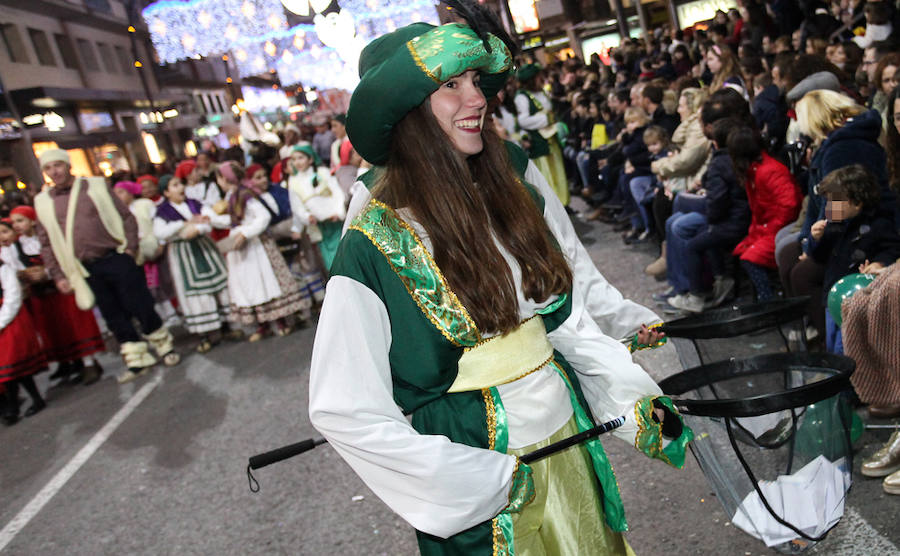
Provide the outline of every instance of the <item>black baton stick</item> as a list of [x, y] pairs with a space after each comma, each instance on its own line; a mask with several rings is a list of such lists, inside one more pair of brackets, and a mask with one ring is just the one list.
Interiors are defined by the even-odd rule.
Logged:
[[285, 460], [313, 449], [318, 446], [327, 442], [325, 438], [313, 438], [250, 457], [247, 469], [247, 473], [251, 491], [255, 493], [259, 491], [259, 483], [253, 476], [251, 470], [257, 469]]
[[[313, 438], [250, 457], [247, 472], [251, 492], [259, 492], [259, 484], [250, 471], [282, 461], [311, 450], [327, 442], [324, 438]], [[625, 417], [620, 417], [542, 448], [520, 457], [519, 460], [527, 464], [549, 456], [575, 445], [620, 427], [625, 421]]]
[[625, 421], [625, 417], [623, 416], [607, 422], [539, 449], [524, 455], [518, 459], [522, 462], [528, 464], [559, 452], [590, 439], [613, 430], [623, 425]]

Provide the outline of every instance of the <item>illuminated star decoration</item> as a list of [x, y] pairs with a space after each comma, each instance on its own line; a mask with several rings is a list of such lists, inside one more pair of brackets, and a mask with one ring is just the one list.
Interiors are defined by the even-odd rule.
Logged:
[[[230, 52], [241, 77], [276, 71], [283, 85], [288, 86], [299, 83], [312, 87], [353, 89], [358, 82], [357, 63], [359, 52], [364, 45], [379, 36], [416, 21], [438, 24], [436, 0], [340, 0], [336, 3], [321, 0], [256, 0], [160, 0], [143, 9], [143, 14], [161, 63], [168, 63], [200, 56], [218, 56]], [[316, 14], [315, 25], [303, 24], [288, 28], [285, 7], [299, 14]], [[338, 9], [325, 15], [320, 13], [334, 4]]]

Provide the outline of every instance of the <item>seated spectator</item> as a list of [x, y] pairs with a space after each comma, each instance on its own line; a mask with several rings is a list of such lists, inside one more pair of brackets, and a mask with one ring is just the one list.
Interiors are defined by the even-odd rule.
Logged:
[[709, 50], [706, 57], [707, 65], [713, 76], [709, 89], [710, 93], [714, 93], [724, 88], [732, 88], [741, 94], [745, 99], [749, 99], [748, 90], [745, 81], [741, 73], [740, 65], [736, 57], [732, 51], [726, 47], [722, 47], [718, 45], [714, 45]]
[[[633, 199], [637, 207], [639, 219], [633, 220], [633, 228], [640, 231], [636, 238], [632, 237], [625, 238], [643, 242], [655, 229], [650, 210], [650, 206], [660, 185], [658, 180], [651, 174], [650, 175], [634, 176], [629, 183], [629, 188]], [[656, 125], [650, 125], [643, 133], [642, 139], [649, 153], [651, 162], [668, 156], [669, 136], [665, 129]], [[634, 172], [630, 159], [626, 163], [626, 172]]]
[[[702, 181], [705, 215], [698, 212], [686, 213], [675, 213], [667, 222], [667, 274], [676, 294], [667, 301], [674, 308], [693, 313], [700, 313], [707, 307], [717, 306], [730, 294], [734, 286], [734, 280], [725, 276], [724, 252], [731, 250], [746, 234], [751, 219], [745, 192], [736, 176], [727, 148], [728, 135], [731, 130], [740, 125], [742, 121], [732, 118], [723, 118], [712, 123], [713, 155]], [[711, 291], [703, 282], [703, 259], [705, 255], [715, 282]]]
[[[877, 178], [861, 165], [855, 164], [837, 169], [826, 176], [819, 186], [819, 193], [827, 197], [827, 219], [818, 220], [813, 226], [810, 233], [816, 244], [811, 253], [812, 258], [824, 266], [823, 297], [819, 300], [824, 306], [827, 301], [827, 293], [840, 278], [858, 272], [868, 273], [882, 270], [900, 258], [900, 239], [895, 226], [892, 213], [885, 210], [880, 201], [880, 189]], [[840, 328], [826, 310], [826, 345], [829, 352], [843, 353]]]
[[885, 40], [891, 36], [893, 31], [893, 27], [890, 20], [891, 14], [891, 6], [885, 0], [880, 2], [866, 2], [864, 10], [866, 20], [865, 33], [863, 36], [856, 36], [853, 40], [860, 48], [868, 48], [873, 42]]
[[767, 144], [772, 145], [772, 152], [776, 152], [783, 143], [788, 125], [787, 106], [781, 91], [773, 82], [770, 74], [760, 74], [754, 80], [754, 99], [752, 105], [752, 113], [757, 125]]
[[733, 254], [740, 257], [741, 264], [754, 286], [758, 301], [767, 301], [775, 296], [767, 271], [776, 268], [775, 253], [775, 236], [777, 231], [796, 219], [799, 213], [802, 197], [798, 184], [785, 165], [771, 157], [764, 149], [759, 134], [751, 128], [741, 127], [732, 131], [728, 136], [728, 149], [738, 180], [743, 181], [751, 213], [751, 221], [748, 235], [735, 247]]
[[663, 88], [652, 85], [649, 85], [643, 88], [641, 99], [641, 105], [650, 116], [652, 124], [663, 128], [670, 137], [674, 133], [680, 122], [679, 114], [671, 114], [667, 113], [663, 106], [663, 101], [664, 93]]

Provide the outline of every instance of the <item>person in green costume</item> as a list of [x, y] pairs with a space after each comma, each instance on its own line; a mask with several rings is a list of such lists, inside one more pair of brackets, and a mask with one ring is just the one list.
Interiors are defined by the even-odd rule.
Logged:
[[519, 68], [516, 74], [520, 87], [514, 99], [519, 127], [525, 131], [522, 141], [529, 155], [555, 191], [563, 205], [568, 205], [570, 197], [562, 152], [557, 134], [556, 120], [552, 110], [551, 101], [542, 88], [543, 82], [541, 67], [536, 64], [529, 64]]
[[[591, 312], [606, 313], [604, 324], [634, 318], [618, 292], [603, 282], [573, 231], [560, 200], [521, 149], [502, 142], [485, 119], [488, 101], [509, 77], [513, 60], [506, 43], [496, 35], [457, 23], [438, 26], [418, 22], [378, 38], [364, 49], [360, 58], [361, 81], [352, 96], [347, 117], [348, 135], [361, 156], [376, 167], [360, 180], [369, 188], [357, 209], [352, 208], [331, 272], [311, 361], [309, 413], [312, 424], [376, 494], [416, 529], [421, 554], [633, 554], [623, 536], [627, 523], [614, 472], [597, 438], [527, 466], [518, 456], [622, 415], [626, 423], [613, 433], [647, 455], [681, 468], [692, 433], [652, 379], [632, 361], [628, 349], [612, 336], [632, 325], [598, 324]], [[638, 344], [659, 338], [642, 330]], [[601, 299], [587, 299], [600, 290], [609, 293]]]

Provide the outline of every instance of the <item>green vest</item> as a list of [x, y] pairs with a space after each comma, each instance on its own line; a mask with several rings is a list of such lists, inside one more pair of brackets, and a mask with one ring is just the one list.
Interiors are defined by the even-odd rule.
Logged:
[[[389, 314], [392, 342], [389, 353], [394, 400], [404, 413], [412, 415], [412, 428], [423, 434], [447, 436], [451, 441], [506, 453], [507, 434], [504, 410], [496, 387], [475, 391], [447, 393], [457, 376], [459, 360], [465, 349], [481, 341], [481, 334], [412, 228], [398, 217], [391, 207], [373, 199], [352, 222], [341, 242], [330, 274], [345, 276], [367, 287], [381, 299]], [[508, 514], [502, 514], [445, 540], [417, 531], [420, 552], [425, 555], [466, 554], [513, 554], [511, 519]], [[615, 477], [600, 443], [595, 440], [588, 445], [601, 490], [607, 524], [615, 531], [625, 531], [627, 527]], [[562, 355], [556, 352], [554, 362], [568, 383], [580, 431], [594, 426], [577, 377]], [[563, 295], [541, 315], [548, 332], [560, 326], [571, 313], [571, 296]], [[510, 153], [514, 167], [523, 174], [528, 162], [519, 148]], [[543, 199], [531, 185], [525, 184], [543, 214]], [[372, 183], [372, 176], [361, 181]]]

